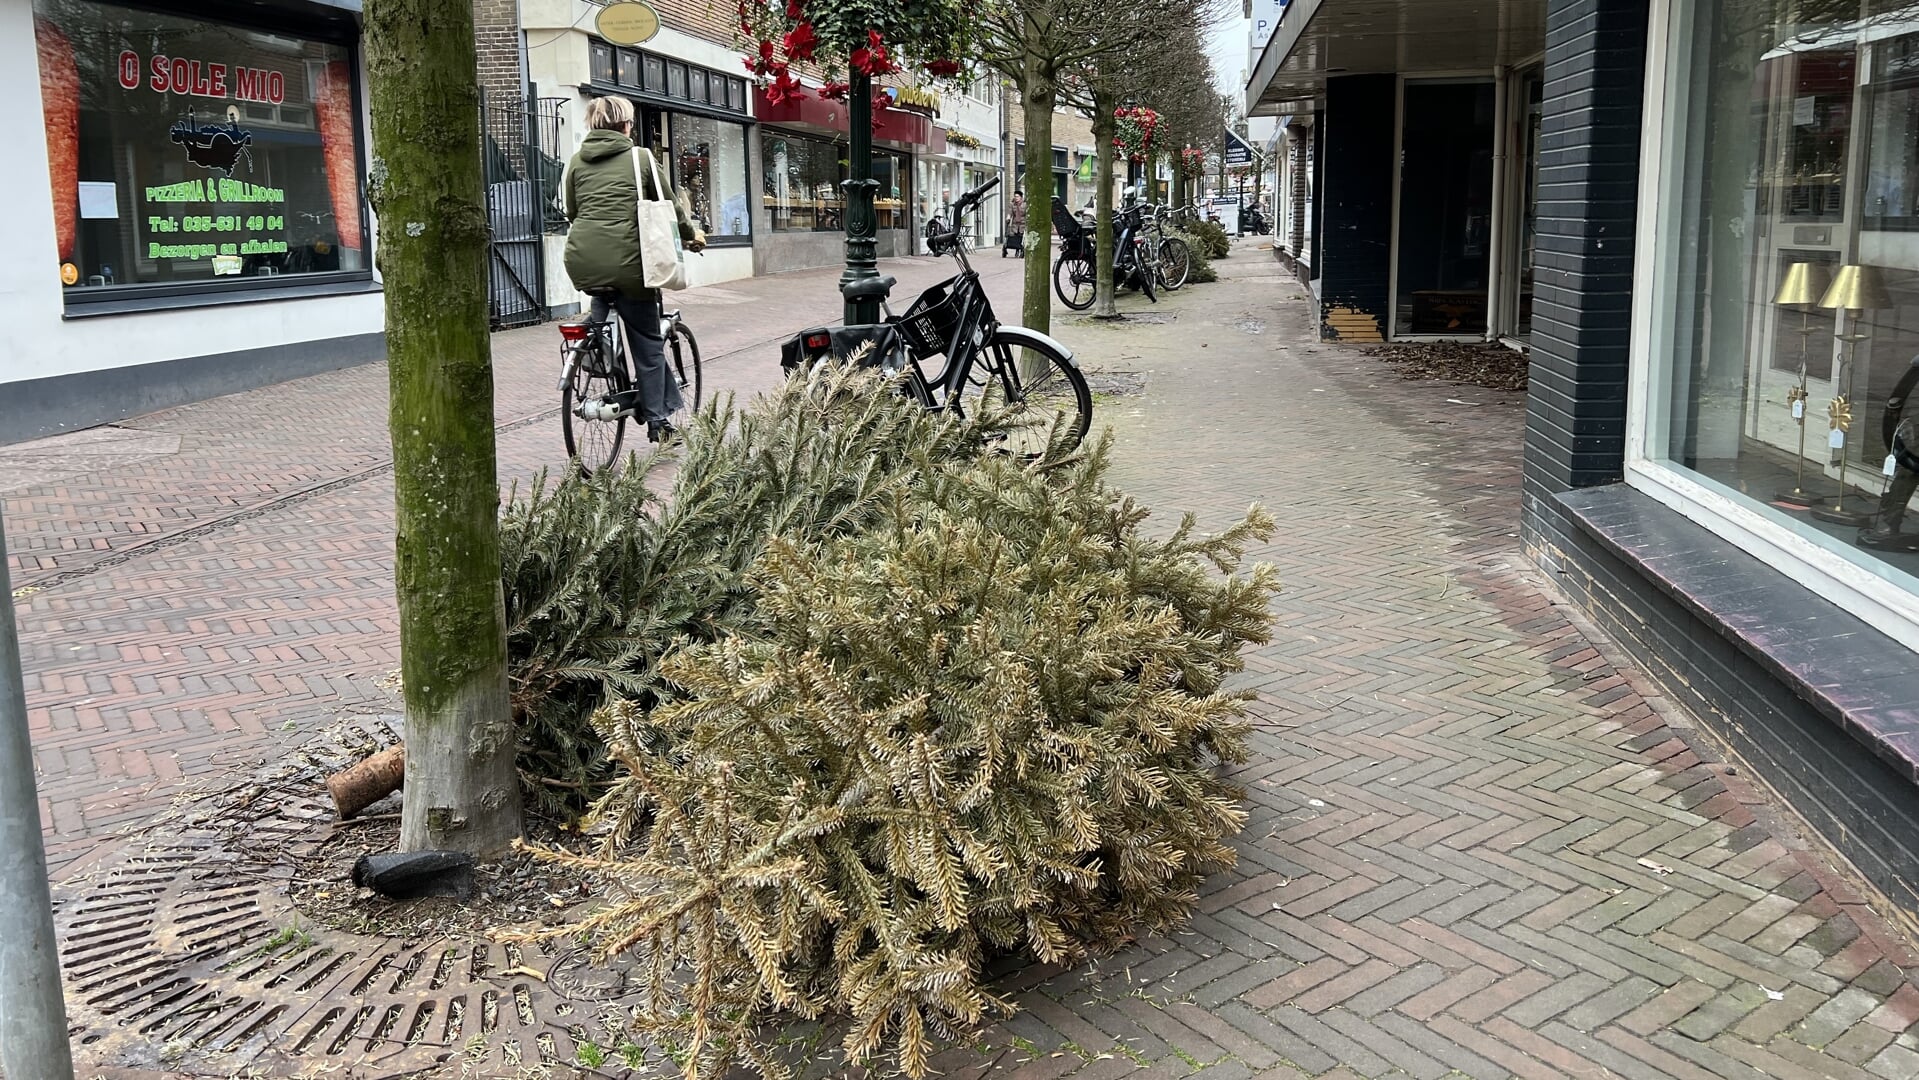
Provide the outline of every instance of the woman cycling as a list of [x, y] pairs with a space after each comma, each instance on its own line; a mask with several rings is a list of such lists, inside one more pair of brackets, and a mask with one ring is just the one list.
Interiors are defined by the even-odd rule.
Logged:
[[[642, 149], [636, 171], [633, 150], [634, 105], [626, 98], [613, 96], [594, 99], [585, 113], [589, 132], [567, 167], [563, 182], [563, 208], [571, 225], [564, 251], [564, 267], [577, 290], [616, 290], [612, 303], [626, 328], [634, 368], [635, 386], [611, 400], [616, 416], [637, 412], [647, 421], [649, 440], [660, 443], [674, 433], [668, 417], [682, 407], [678, 385], [665, 364], [660, 291], [646, 286], [637, 227], [638, 200], [644, 183], [649, 198], [671, 200], [676, 208], [681, 236], [688, 251], [700, 251], [706, 239], [672, 189], [666, 168], [654, 169], [649, 150]], [[597, 322], [607, 319], [608, 300], [595, 296], [590, 317]], [[653, 190], [655, 175], [667, 190]]]

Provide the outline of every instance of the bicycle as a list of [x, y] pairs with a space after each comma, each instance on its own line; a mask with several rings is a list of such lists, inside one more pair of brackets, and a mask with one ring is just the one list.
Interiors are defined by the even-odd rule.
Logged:
[[1183, 237], [1166, 235], [1165, 226], [1175, 221], [1175, 213], [1162, 206], [1151, 207], [1147, 218], [1148, 226], [1147, 242], [1156, 255], [1153, 265], [1159, 286], [1166, 291], [1176, 291], [1189, 280], [1192, 265], [1190, 244]]
[[[633, 408], [619, 405], [617, 398], [632, 389], [633, 379], [625, 345], [625, 331], [616, 312], [609, 308], [607, 320], [595, 321], [589, 317], [561, 322], [563, 368], [560, 382], [562, 431], [567, 452], [585, 476], [615, 466]], [[682, 406], [668, 418], [675, 428], [683, 428], [685, 416], [698, 409], [701, 395], [700, 354], [695, 336], [677, 310], [662, 312], [661, 326], [667, 368], [679, 385]], [[609, 290], [587, 290], [589, 296], [611, 300], [615, 294]]]
[[[1094, 230], [1064, 212], [1064, 204], [1055, 197], [1054, 225], [1061, 238], [1061, 251], [1053, 270], [1054, 288], [1061, 301], [1074, 310], [1085, 310], [1091, 307], [1096, 296], [1095, 242]], [[1131, 285], [1140, 289], [1149, 301], [1156, 303], [1155, 289], [1162, 277], [1159, 267], [1158, 246], [1149, 243], [1144, 233], [1144, 207], [1136, 205], [1120, 211], [1116, 218], [1115, 245], [1119, 253], [1114, 266], [1115, 287]], [[1183, 284], [1191, 268], [1189, 264], [1178, 280]]]
[[[1058, 436], [1063, 449], [1077, 448], [1091, 427], [1091, 391], [1069, 349], [1051, 337], [1025, 328], [1000, 324], [968, 255], [960, 219], [1001, 181], [993, 176], [954, 202], [951, 225], [936, 215], [925, 229], [930, 251], [955, 258], [962, 272], [925, 290], [903, 315], [893, 315], [888, 298], [897, 278], [890, 276], [861, 280], [842, 287], [847, 300], [878, 299], [885, 321], [872, 326], [819, 327], [803, 331], [785, 344], [781, 365], [791, 374], [809, 373], [836, 356], [857, 355], [864, 343], [872, 343], [871, 357], [863, 362], [901, 375], [902, 389], [926, 410], [963, 416], [997, 386], [1006, 408], [1022, 417], [1011, 423], [998, 448], [1031, 460], [1052, 446], [1054, 423], [1062, 418], [1070, 426]], [[929, 378], [921, 365], [938, 357], [940, 370]]]

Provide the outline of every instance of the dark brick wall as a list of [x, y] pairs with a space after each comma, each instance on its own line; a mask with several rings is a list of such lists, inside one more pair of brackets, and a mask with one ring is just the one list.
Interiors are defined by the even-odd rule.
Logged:
[[1291, 228], [1285, 242], [1296, 260], [1303, 253], [1307, 226], [1304, 218], [1311, 172], [1311, 148], [1313, 141], [1309, 128], [1295, 127], [1291, 133], [1288, 142], [1291, 171]]
[[1320, 298], [1322, 335], [1376, 341], [1386, 333], [1389, 304], [1393, 176], [1395, 171], [1396, 79], [1392, 74], [1332, 77], [1327, 80], [1325, 109], [1319, 124], [1324, 182], [1317, 192], [1323, 215]]
[[1635, 217], [1648, 7], [1646, 0], [1548, 0], [1541, 127], [1531, 386], [1524, 468], [1529, 505], [1542, 493], [1614, 481], [1622, 476]]
[[523, 33], [521, 28], [518, 0], [474, 0], [473, 4], [480, 88], [488, 101], [516, 101], [524, 97]]

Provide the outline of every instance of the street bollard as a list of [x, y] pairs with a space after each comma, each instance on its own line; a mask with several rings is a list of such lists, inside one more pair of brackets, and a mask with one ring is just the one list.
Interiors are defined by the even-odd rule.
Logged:
[[73, 1073], [42, 836], [11, 587], [6, 558], [4, 522], [0, 520], [0, 1071], [11, 1080], [73, 1080]]

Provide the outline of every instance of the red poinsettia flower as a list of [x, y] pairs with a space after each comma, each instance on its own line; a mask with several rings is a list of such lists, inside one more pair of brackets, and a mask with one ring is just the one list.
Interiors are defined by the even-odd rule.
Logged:
[[798, 26], [784, 34], [782, 40], [783, 49], [788, 59], [794, 62], [805, 62], [813, 59], [818, 42], [814, 28], [810, 22], [801, 22]]
[[850, 90], [850, 83], [827, 80], [818, 92], [820, 97], [825, 100], [845, 101]]
[[774, 81], [765, 89], [765, 97], [770, 106], [779, 106], [788, 102], [800, 100], [806, 97], [803, 88], [792, 76], [789, 69], [783, 64], [777, 67], [774, 73]]
[[898, 66], [890, 58], [880, 34], [874, 30], [868, 30], [868, 46], [853, 50], [849, 56], [848, 61], [851, 67], [871, 77], [878, 77], [898, 71]]
[[950, 60], [935, 60], [927, 63], [924, 67], [928, 73], [936, 77], [953, 77], [959, 75], [962, 66], [956, 61]]

